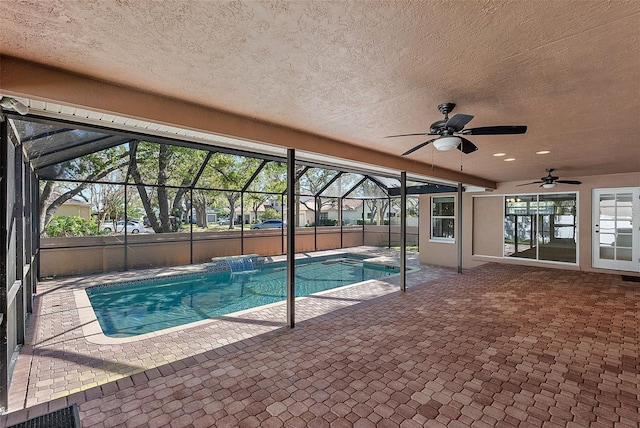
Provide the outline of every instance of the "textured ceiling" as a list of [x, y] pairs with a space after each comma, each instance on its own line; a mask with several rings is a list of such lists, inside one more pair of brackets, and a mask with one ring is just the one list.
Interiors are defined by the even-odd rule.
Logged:
[[[154, 2], [142, 0], [49, 1], [0, 1], [0, 52], [105, 80], [287, 126], [397, 155], [425, 140], [425, 136], [385, 139], [385, 135], [428, 131], [430, 123], [442, 118], [436, 107], [443, 102], [456, 102], [455, 112], [475, 115], [468, 127], [523, 124], [529, 127], [526, 135], [468, 137], [480, 148], [476, 153], [436, 152], [430, 145], [410, 155], [418, 161], [464, 172], [498, 182], [538, 179], [552, 166], [561, 177], [640, 171], [640, 1], [627, 1], [438, 1], [406, 2], [350, 0], [338, 1], [176, 1]], [[509, 163], [491, 155], [500, 151], [517, 160]], [[535, 155], [535, 151], [550, 150], [548, 155]]]

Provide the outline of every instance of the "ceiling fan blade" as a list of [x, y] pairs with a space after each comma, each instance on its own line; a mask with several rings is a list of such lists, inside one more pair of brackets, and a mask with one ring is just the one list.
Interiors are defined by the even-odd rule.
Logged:
[[486, 127], [482, 127], [465, 129], [462, 133], [464, 135], [495, 135], [518, 134], [522, 134], [526, 133], [527, 126], [490, 126]]
[[536, 181], [534, 182], [526, 183], [518, 185], [516, 187], [528, 185], [544, 183], [543, 181]]
[[571, 184], [578, 185], [583, 183], [581, 181], [573, 180], [556, 180], [556, 183]]
[[458, 132], [462, 130], [466, 124], [472, 120], [474, 116], [462, 114], [456, 114], [449, 119], [446, 123], [445, 127], [448, 128], [453, 129], [454, 132]]
[[460, 137], [457, 137], [461, 139], [461, 143], [458, 145], [457, 149], [459, 150], [465, 154], [469, 154], [474, 152], [479, 149], [470, 141], [464, 138]]
[[416, 146], [402, 154], [402, 156], [405, 156], [412, 153], [417, 150], [435, 141], [435, 139], [434, 139], [427, 141]]
[[405, 134], [397, 135], [385, 136], [384, 138], [404, 137], [407, 136], [418, 136], [431, 135], [427, 132], [422, 132], [424, 133]]

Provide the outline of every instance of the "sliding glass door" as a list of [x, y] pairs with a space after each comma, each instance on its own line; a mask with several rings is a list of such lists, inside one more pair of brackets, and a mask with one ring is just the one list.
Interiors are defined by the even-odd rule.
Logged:
[[577, 263], [577, 195], [574, 193], [546, 194], [536, 195], [514, 195], [505, 197], [504, 242], [504, 256], [544, 261], [549, 261], [569, 263]]

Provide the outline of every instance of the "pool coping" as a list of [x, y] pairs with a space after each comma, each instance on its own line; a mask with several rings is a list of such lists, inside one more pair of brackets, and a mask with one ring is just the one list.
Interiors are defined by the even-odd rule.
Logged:
[[[189, 328], [208, 325], [216, 321], [217, 317], [197, 321], [129, 337], [111, 337], [104, 334], [89, 299], [86, 289], [98, 286], [89, 280], [86, 284], [76, 284], [76, 288], [73, 292], [74, 299], [80, 322], [82, 331], [86, 341], [99, 345], [111, 345], [138, 342], [143, 340], [162, 336]], [[190, 265], [187, 270], [183, 267], [176, 269], [159, 268], [155, 270], [147, 270], [144, 275], [130, 281], [117, 281], [114, 285], [139, 282], [148, 279], [154, 279], [181, 276], [196, 275], [200, 273], [207, 273], [207, 262], [196, 265]], [[295, 259], [297, 260], [318, 258], [328, 256], [334, 256], [355, 255], [362, 256], [363, 251], [340, 251], [330, 250], [326, 252], [297, 253]], [[361, 261], [384, 267], [400, 268], [398, 260], [388, 256], [377, 255], [369, 258], [363, 258]], [[358, 282], [325, 290], [306, 296], [296, 297], [296, 300], [303, 300], [308, 298], [364, 284], [373, 281], [381, 281], [377, 278]], [[284, 300], [225, 314], [223, 316], [239, 316], [283, 304]], [[286, 255], [279, 256], [265, 257], [265, 264], [286, 261]], [[416, 266], [406, 267], [407, 274], [419, 271], [420, 267]], [[397, 272], [384, 278], [393, 278], [401, 274]]]

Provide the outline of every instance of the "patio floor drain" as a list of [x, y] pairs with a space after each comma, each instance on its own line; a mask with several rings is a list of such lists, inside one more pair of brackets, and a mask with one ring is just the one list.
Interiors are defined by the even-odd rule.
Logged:
[[6, 428], [81, 428], [81, 424], [79, 418], [77, 405], [75, 403], [74, 405], [37, 417], [28, 420], [11, 426]]

